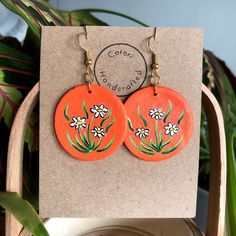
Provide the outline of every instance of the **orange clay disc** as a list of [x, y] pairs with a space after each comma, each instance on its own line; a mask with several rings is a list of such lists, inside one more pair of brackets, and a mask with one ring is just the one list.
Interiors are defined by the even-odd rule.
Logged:
[[183, 149], [187, 144], [192, 134], [193, 126], [193, 116], [190, 108], [183, 96], [171, 89], [164, 87], [157, 87], [157, 95], [155, 96], [153, 87], [147, 87], [136, 92], [127, 99], [124, 106], [125, 106], [128, 122], [128, 129], [125, 144], [128, 149], [137, 157], [146, 161], [158, 161], [167, 159], [173, 157]]
[[62, 147], [72, 156], [81, 160], [98, 160], [107, 157], [116, 151], [123, 142], [127, 131], [127, 121], [124, 107], [121, 101], [113, 92], [98, 85], [91, 85], [91, 93], [89, 93], [87, 85], [80, 85], [71, 89], [62, 97], [57, 106], [55, 111], [54, 126], [56, 135]]

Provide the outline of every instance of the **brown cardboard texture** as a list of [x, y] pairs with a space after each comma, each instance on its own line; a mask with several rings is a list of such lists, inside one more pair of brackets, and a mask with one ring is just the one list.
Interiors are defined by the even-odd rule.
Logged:
[[[194, 217], [196, 209], [197, 184], [199, 153], [199, 134], [201, 103], [202, 56], [203, 46], [203, 33], [202, 29], [162, 28], [157, 28], [157, 37], [153, 47], [157, 50], [160, 66], [161, 85], [174, 89], [183, 95], [191, 107], [194, 118], [194, 131], [189, 143], [180, 153], [173, 158], [159, 162], [145, 162], [132, 155], [124, 145], [114, 154], [102, 160], [89, 162], [77, 160], [73, 158], [61, 148], [55, 136], [53, 123], [55, 107], [64, 93], [74, 86], [84, 83], [84, 77], [85, 67], [83, 63], [83, 52], [75, 45], [75, 36], [85, 29], [81, 27], [42, 27], [40, 86], [40, 217], [77, 217], [132, 218], [177, 218]], [[92, 58], [96, 77], [95, 82], [114, 91], [122, 100], [136, 90], [149, 85], [148, 72], [151, 61], [151, 56], [146, 46], [147, 37], [153, 35], [154, 28], [104, 27], [87, 26], [88, 40], [82, 39], [84, 46], [88, 48]]]

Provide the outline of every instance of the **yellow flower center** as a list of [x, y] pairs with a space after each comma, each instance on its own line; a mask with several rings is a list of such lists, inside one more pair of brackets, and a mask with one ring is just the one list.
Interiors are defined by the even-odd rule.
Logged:
[[174, 128], [170, 128], [170, 131], [174, 131]]
[[101, 134], [103, 132], [100, 130], [95, 131], [99, 134]]
[[103, 110], [101, 109], [96, 110], [100, 113], [101, 112], [103, 112]]
[[161, 113], [157, 111], [156, 113], [155, 111], [155, 115], [157, 115], [157, 116]]
[[144, 134], [145, 132], [145, 130], [143, 128], [141, 131], [141, 134]]
[[85, 122], [82, 121], [79, 121], [78, 120], [77, 125], [81, 125]]

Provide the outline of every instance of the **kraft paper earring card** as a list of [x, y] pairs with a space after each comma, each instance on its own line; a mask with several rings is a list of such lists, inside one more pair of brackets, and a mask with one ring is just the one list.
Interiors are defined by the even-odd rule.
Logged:
[[[122, 27], [102, 27], [88, 26], [86, 30], [87, 36], [82, 45], [91, 54], [92, 62], [84, 62], [84, 52], [78, 48], [75, 42], [76, 36], [86, 29], [82, 27], [42, 27], [40, 82], [40, 217], [133, 218], [191, 218], [195, 216], [196, 206], [199, 153], [199, 141], [201, 102], [202, 61], [203, 47], [203, 29], [183, 28], [157, 28], [156, 37], [151, 46], [157, 50], [160, 81], [156, 91], [162, 98], [163, 102], [156, 104], [152, 103], [153, 89], [146, 93], [143, 99], [148, 99], [148, 105], [138, 96], [144, 88], [150, 86], [150, 67], [152, 60], [146, 44], [147, 38], [153, 35], [154, 28]], [[119, 101], [112, 103], [110, 99], [106, 97], [106, 101], [110, 106], [103, 104], [104, 97], [99, 93], [99, 102], [95, 103], [93, 99], [93, 88], [98, 88], [102, 91], [106, 91]], [[61, 97], [73, 88], [85, 84], [84, 93], [77, 94], [61, 104]], [[85, 63], [91, 63], [94, 76], [93, 84], [89, 88], [85, 83]], [[125, 132], [130, 136], [126, 136], [125, 143], [109, 152], [120, 139], [116, 138], [120, 131]], [[125, 112], [122, 116], [127, 116], [127, 123], [118, 122], [117, 117], [121, 116], [120, 109]], [[59, 117], [60, 122], [55, 125], [55, 117]], [[169, 91], [177, 91], [168, 98]], [[163, 87], [170, 89], [163, 92]], [[120, 101], [125, 102], [124, 108]], [[61, 121], [64, 126], [60, 128]], [[191, 126], [185, 125], [190, 122]]]

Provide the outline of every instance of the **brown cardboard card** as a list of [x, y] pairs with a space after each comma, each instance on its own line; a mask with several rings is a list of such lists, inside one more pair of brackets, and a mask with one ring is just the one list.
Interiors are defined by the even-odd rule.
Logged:
[[[75, 45], [75, 35], [85, 30], [81, 27], [42, 27], [41, 55], [40, 98], [40, 217], [75, 217], [164, 218], [195, 217], [199, 153], [199, 127], [200, 123], [203, 35], [202, 29], [172, 28], [157, 28], [157, 39], [154, 46], [157, 50], [160, 64], [161, 85], [171, 88], [182, 94], [190, 105], [194, 116], [194, 130], [190, 141], [186, 147], [173, 158], [159, 162], [145, 162], [132, 155], [124, 145], [114, 154], [102, 160], [89, 162], [77, 160], [64, 151], [59, 144], [55, 135], [53, 125], [55, 108], [59, 100], [65, 92], [76, 85], [84, 83], [84, 76], [83, 52]], [[149, 86], [148, 75], [148, 67], [151, 62], [151, 57], [146, 45], [146, 38], [154, 34], [153, 28], [105, 27], [98, 27], [92, 26], [87, 28], [88, 40], [84, 42], [89, 49], [93, 60], [95, 73], [95, 82], [112, 90], [123, 100], [133, 92], [141, 87]]]

